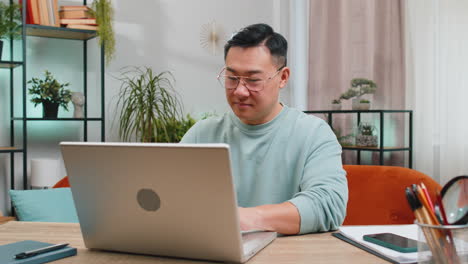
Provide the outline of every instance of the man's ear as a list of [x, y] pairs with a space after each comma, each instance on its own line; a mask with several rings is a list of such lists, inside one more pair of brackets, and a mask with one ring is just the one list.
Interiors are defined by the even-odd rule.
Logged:
[[280, 89], [284, 87], [287, 83], [289, 79], [290, 73], [290, 69], [287, 67], [285, 67], [281, 70], [280, 75], [281, 80], [280, 83]]

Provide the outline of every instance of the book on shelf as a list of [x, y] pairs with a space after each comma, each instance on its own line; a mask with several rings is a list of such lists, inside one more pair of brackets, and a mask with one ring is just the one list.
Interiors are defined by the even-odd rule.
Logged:
[[61, 7], [60, 5], [60, 10], [64, 10], [62, 11], [69, 10], [89, 10], [88, 6], [84, 5], [62, 5]]
[[94, 25], [78, 24], [69, 24], [65, 27], [75, 29], [94, 30], [95, 32], [98, 28], [98, 26]]
[[90, 11], [89, 13], [90, 9], [86, 6], [61, 6], [59, 12], [61, 20], [62, 19], [77, 19], [88, 18], [92, 18]]
[[60, 10], [59, 13], [61, 19], [79, 19], [88, 18], [92, 18], [90, 14], [87, 10]]
[[87, 18], [83, 19], [60, 19], [60, 23], [63, 24], [67, 24], [65, 25], [72, 24], [77, 24], [92, 25], [96, 25], [96, 19], [92, 18]]
[[[38, 8], [38, 0], [25, 0], [26, 4], [27, 4], [26, 17], [26, 23], [29, 24], [40, 24], [40, 16]], [[22, 5], [23, 1], [24, 0], [19, 0], [19, 4]]]
[[51, 26], [49, 19], [48, 10], [48, 0], [37, 0], [39, 1], [38, 3], [41, 25], [50, 26]]

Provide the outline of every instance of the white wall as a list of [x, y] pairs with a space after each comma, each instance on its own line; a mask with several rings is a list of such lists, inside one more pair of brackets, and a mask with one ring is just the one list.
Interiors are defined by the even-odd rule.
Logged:
[[[117, 129], [112, 126], [115, 111], [116, 95], [121, 84], [112, 76], [118, 76], [122, 66], [148, 66], [157, 71], [171, 70], [176, 80], [175, 86], [183, 101], [186, 113], [190, 113], [196, 117], [206, 112], [222, 113], [229, 109], [224, 97], [224, 92], [217, 82], [216, 75], [224, 64], [222, 54], [214, 56], [205, 51], [200, 44], [200, 31], [202, 26], [214, 20], [224, 27], [228, 38], [231, 33], [249, 24], [263, 22], [274, 26], [277, 31], [288, 37], [289, 0], [239, 0], [235, 1], [219, 0], [142, 0], [138, 1], [114, 0], [115, 17], [116, 57], [106, 68], [105, 80], [106, 84], [106, 141], [118, 141]], [[71, 83], [70, 90], [82, 91], [82, 63], [81, 43], [73, 41], [33, 38], [29, 37], [27, 46], [28, 62], [28, 80], [34, 77], [39, 77], [46, 68], [57, 76], [57, 80]], [[61, 159], [58, 142], [66, 140], [82, 140], [82, 125], [74, 122], [60, 122], [42, 121], [28, 123], [28, 158], [46, 158]], [[7, 88], [9, 83], [7, 71], [0, 71], [0, 145], [9, 145], [8, 116], [9, 92]], [[9, 207], [7, 195], [9, 172], [9, 155], [0, 153], [0, 210], [6, 213]], [[95, 39], [88, 43], [89, 74], [88, 90], [99, 85], [99, 55]], [[88, 91], [89, 116], [99, 113], [99, 105], [94, 94]], [[22, 166], [21, 155], [16, 156], [16, 174], [17, 187], [22, 186], [21, 171]], [[88, 140], [99, 140], [99, 126], [92, 126]], [[40, 108], [34, 108], [32, 104], [28, 104], [28, 116], [41, 116]], [[15, 88], [21, 87], [21, 70], [15, 70]], [[282, 101], [289, 104], [290, 91], [287, 87], [282, 93]], [[21, 110], [19, 93], [15, 98], [16, 104], [15, 110], [19, 115]], [[60, 1], [61, 5], [81, 4], [81, 1]], [[70, 103], [70, 112], [59, 112], [59, 116], [71, 116], [73, 107]], [[21, 138], [20, 125], [17, 129], [17, 140]]]

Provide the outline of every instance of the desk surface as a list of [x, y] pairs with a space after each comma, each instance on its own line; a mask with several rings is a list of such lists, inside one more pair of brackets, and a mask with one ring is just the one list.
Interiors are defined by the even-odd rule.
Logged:
[[[91, 250], [86, 249], [81, 234], [79, 224], [57, 223], [45, 223], [21, 222], [13, 221], [0, 226], [0, 245], [25, 240], [35, 240], [52, 243], [70, 243], [70, 246], [78, 248], [78, 255], [53, 262], [58, 264], [65, 263], [138, 263], [185, 263], [217, 263], [215, 262], [195, 261], [172, 258], [157, 257]], [[357, 263], [361, 264], [370, 263], [389, 263], [381, 259], [336, 238], [332, 237], [330, 233], [323, 233], [300, 236], [278, 237], [274, 242], [260, 252], [249, 261], [248, 264], [263, 263], [344, 263]]]

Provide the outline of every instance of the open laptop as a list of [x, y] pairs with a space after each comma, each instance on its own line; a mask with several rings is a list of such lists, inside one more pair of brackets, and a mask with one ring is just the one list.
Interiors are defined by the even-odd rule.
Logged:
[[85, 244], [89, 248], [124, 252], [241, 263], [245, 262], [276, 238], [276, 232], [247, 232], [241, 236], [236, 195], [231, 172], [229, 146], [225, 144], [173, 144], [61, 142], [61, 148]]

